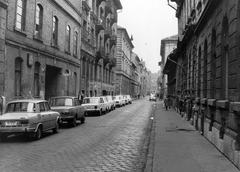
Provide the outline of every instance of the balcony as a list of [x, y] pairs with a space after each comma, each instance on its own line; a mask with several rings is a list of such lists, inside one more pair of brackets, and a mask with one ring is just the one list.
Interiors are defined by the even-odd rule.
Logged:
[[82, 6], [87, 10], [85, 11], [90, 11], [91, 9], [91, 8], [88, 1], [90, 0], [83, 0], [82, 2]]
[[105, 7], [105, 17], [110, 13], [111, 15], [113, 11], [111, 3], [109, 3], [109, 0]]
[[110, 33], [112, 32], [111, 29], [106, 29], [104, 33], [104, 40], [106, 43], [107, 39], [111, 38], [112, 34]]
[[114, 12], [113, 14], [112, 12], [111, 21], [110, 22], [111, 26], [118, 21], [118, 16], [116, 12]]
[[117, 62], [116, 58], [112, 57], [109, 58], [110, 64], [109, 68], [110, 66], [110, 68], [115, 67], [116, 67]]
[[83, 29], [82, 32], [82, 40], [83, 40], [94, 47], [96, 47], [96, 40], [94, 36], [95, 35], [90, 34], [86, 29]]
[[109, 59], [110, 53], [106, 54], [106, 57], [104, 59], [104, 67], [106, 67], [106, 65], [110, 63], [110, 57]]
[[105, 25], [106, 27], [105, 20], [104, 19], [100, 19], [100, 17], [97, 21], [96, 25], [96, 29], [97, 35], [101, 30], [105, 30]]
[[117, 36], [116, 35], [112, 35], [112, 36], [110, 40], [110, 48], [112, 48], [112, 46], [116, 45], [117, 41]]
[[96, 61], [98, 64], [99, 60], [104, 59], [105, 54], [105, 50], [104, 47], [100, 47], [97, 49], [96, 56]]

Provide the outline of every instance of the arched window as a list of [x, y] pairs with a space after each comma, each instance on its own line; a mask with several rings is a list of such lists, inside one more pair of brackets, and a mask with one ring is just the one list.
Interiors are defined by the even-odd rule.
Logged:
[[15, 60], [15, 96], [21, 96], [21, 87], [22, 71], [22, 62], [23, 60], [19, 57], [18, 56]]
[[17, 7], [16, 22], [16, 28], [20, 30], [25, 31], [25, 27], [26, 15], [26, 0], [17, 0]]
[[71, 29], [69, 25], [67, 25], [66, 30], [66, 49], [69, 53], [70, 51], [70, 41]]
[[53, 18], [52, 34], [52, 44], [55, 48], [56, 47], [58, 46], [57, 42], [58, 44], [58, 19], [55, 15]]
[[39, 4], [37, 4], [36, 9], [35, 24], [35, 38], [41, 39], [42, 37], [43, 20], [43, 7]]
[[74, 42], [73, 46], [75, 47], [73, 47], [74, 51], [73, 49], [74, 55], [77, 55], [78, 39], [78, 34], [75, 30], [74, 35]]
[[40, 92], [40, 84], [39, 86], [40, 81], [39, 83], [40, 77], [40, 63], [38, 62], [36, 62], [34, 68], [34, 96], [39, 96]]

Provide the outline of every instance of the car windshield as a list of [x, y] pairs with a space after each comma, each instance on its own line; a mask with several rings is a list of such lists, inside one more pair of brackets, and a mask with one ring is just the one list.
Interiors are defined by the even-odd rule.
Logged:
[[6, 113], [17, 112], [34, 112], [36, 108], [35, 109], [35, 105], [34, 103], [26, 102], [13, 102], [15, 103], [10, 103], [8, 104], [6, 109]]
[[51, 98], [49, 102], [50, 106], [73, 106], [73, 102], [71, 98]]
[[84, 98], [83, 100], [83, 104], [96, 103], [98, 103], [98, 99], [96, 98]]

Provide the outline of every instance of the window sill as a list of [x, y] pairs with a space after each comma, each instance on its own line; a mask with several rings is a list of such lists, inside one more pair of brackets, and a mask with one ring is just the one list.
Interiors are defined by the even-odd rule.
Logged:
[[69, 50], [65, 50], [65, 53], [71, 55], [71, 52]]
[[60, 50], [58, 46], [59, 45], [56, 45], [52, 44], [51, 47], [57, 50]]
[[43, 39], [40, 37], [38, 37], [35, 35], [34, 34], [33, 39], [39, 42], [43, 43]]
[[27, 36], [26, 32], [23, 30], [17, 29], [19, 28], [14, 27], [14, 31], [18, 33], [24, 35], [22, 36]]

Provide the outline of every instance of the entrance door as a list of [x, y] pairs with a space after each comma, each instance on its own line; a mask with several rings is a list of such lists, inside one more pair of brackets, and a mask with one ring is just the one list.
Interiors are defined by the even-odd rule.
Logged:
[[54, 96], [58, 96], [58, 92], [59, 88], [58, 88], [59, 83], [59, 79], [61, 75], [61, 68], [59, 68], [52, 66], [47, 65], [46, 67], [45, 78], [45, 99], [47, 100], [52, 97]]

